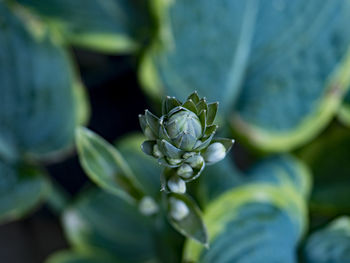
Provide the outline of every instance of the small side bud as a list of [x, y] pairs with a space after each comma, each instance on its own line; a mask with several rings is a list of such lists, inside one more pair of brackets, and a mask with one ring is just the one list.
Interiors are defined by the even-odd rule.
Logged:
[[183, 161], [181, 159], [177, 159], [167, 158], [168, 163], [172, 165], [177, 165], [181, 163]]
[[157, 144], [156, 143], [153, 147], [153, 156], [159, 159], [160, 158], [162, 158], [164, 156], [160, 150]]
[[190, 179], [193, 175], [193, 171], [192, 167], [188, 164], [182, 164], [177, 170], [177, 174], [181, 177], [185, 179]]
[[146, 196], [142, 198], [139, 204], [139, 211], [144, 215], [149, 216], [153, 215], [157, 213], [159, 209], [157, 204], [152, 197], [148, 196]]
[[186, 162], [193, 168], [200, 168], [203, 164], [204, 160], [202, 156], [200, 155], [197, 155], [193, 156], [187, 159]]
[[223, 144], [218, 142], [214, 142], [216, 143], [211, 144], [203, 154], [204, 159], [209, 163], [215, 163], [225, 158], [226, 154], [226, 150]]
[[186, 152], [182, 157], [185, 159], [187, 159], [197, 154], [194, 152]]
[[173, 176], [171, 176], [167, 182], [167, 186], [170, 192], [172, 192], [180, 194], [184, 194], [186, 191], [186, 183], [179, 177], [175, 175]]
[[189, 215], [189, 209], [185, 203], [183, 201], [175, 199], [176, 198], [171, 197], [169, 200], [170, 204], [170, 215], [174, 220], [179, 221], [183, 220], [185, 218]]

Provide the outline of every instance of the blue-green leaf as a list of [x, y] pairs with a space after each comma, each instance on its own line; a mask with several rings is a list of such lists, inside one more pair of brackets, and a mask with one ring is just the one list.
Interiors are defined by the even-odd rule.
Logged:
[[281, 1], [262, 1], [258, 13], [256, 30], [254, 35], [250, 59], [241, 93], [233, 115], [231, 119], [233, 128], [253, 146], [268, 151], [286, 151], [303, 144], [317, 135], [330, 121], [337, 111], [343, 96], [350, 83], [350, 57], [348, 51], [350, 44], [350, 29], [348, 25], [348, 18], [350, 14], [350, 2], [341, 0], [327, 1], [310, 0], [306, 2], [302, 0], [293, 1], [283, 0]]
[[196, 193], [198, 197], [199, 201], [202, 206], [206, 206], [209, 202], [213, 200], [226, 191], [231, 190], [231, 189], [240, 185], [244, 182], [244, 178], [242, 172], [241, 173], [229, 156], [228, 155], [226, 158], [219, 162], [211, 166], [207, 166], [202, 173], [202, 175], [197, 179], [199, 180], [198, 185], [196, 188], [197, 192]]
[[72, 147], [76, 123], [83, 121], [83, 113], [80, 109], [79, 102], [87, 102], [76, 94], [78, 81], [74, 74], [69, 56], [65, 50], [52, 40], [50, 35], [44, 31], [37, 35], [27, 29], [23, 23], [22, 18], [13, 13], [4, 3], [0, 1], [0, 85], [1, 89], [0, 104], [0, 153], [4, 158], [13, 159], [24, 157], [48, 157], [49, 154]]
[[305, 164], [296, 158], [290, 155], [286, 154], [282, 154], [280, 155], [275, 155], [264, 159], [259, 162], [252, 167], [249, 171], [249, 175], [247, 178], [249, 182], [265, 182], [282, 186], [287, 185], [294, 187], [295, 191], [299, 193], [306, 198], [309, 196], [311, 189], [311, 172]]
[[222, 191], [221, 196], [217, 190], [216, 198], [211, 201], [204, 210], [204, 221], [208, 229], [210, 250], [206, 250], [191, 241], [186, 241], [184, 259], [187, 262], [215, 263], [238, 262], [261, 263], [280, 262], [297, 263], [297, 245], [306, 229], [307, 221], [307, 204], [302, 192], [307, 190], [299, 189], [299, 185], [305, 185], [299, 180], [306, 175], [304, 170], [297, 161], [286, 157], [274, 157], [278, 159], [265, 160], [265, 163], [258, 164], [252, 172], [250, 179], [246, 180], [242, 178], [236, 183], [241, 185], [233, 188], [225, 187], [225, 179], [217, 189]]
[[49, 192], [49, 185], [42, 172], [36, 168], [25, 165], [14, 165], [6, 163], [0, 160], [0, 222], [5, 222], [10, 220], [19, 219], [34, 208], [46, 197]]
[[55, 30], [62, 34], [65, 39], [72, 44], [105, 52], [132, 52], [139, 48], [149, 36], [150, 30], [150, 19], [148, 11], [148, 1], [126, 0], [106, 0], [102, 1], [94, 0], [76, 0], [72, 1], [52, 0], [43, 1], [29, 0], [17, 0], [17, 2], [35, 12], [50, 26]]
[[143, 189], [139, 182], [138, 182], [129, 166], [116, 148], [115, 148], [101, 137], [86, 128], [81, 127], [76, 130], [76, 140], [79, 158], [82, 166], [89, 177], [97, 184], [104, 189], [110, 192], [118, 195], [130, 202], [139, 201], [143, 196]]
[[247, 61], [253, 32], [257, 6], [258, 1], [254, 0], [243, 1], [231, 0], [218, 0], [214, 2], [208, 0], [196, 1], [179, 0], [175, 1], [154, 1], [154, 9], [160, 24], [159, 34], [160, 42], [153, 45], [144, 57], [141, 65], [140, 76], [146, 91], [157, 98], [162, 91], [183, 100], [196, 89], [199, 94], [207, 96], [209, 100], [217, 100], [222, 101], [223, 105], [234, 100], [237, 95]]
[[156, 262], [157, 254], [155, 247], [154, 232], [154, 228], [149, 218], [142, 216], [135, 206], [130, 205], [119, 197], [96, 189], [94, 189], [82, 194], [75, 204], [66, 211], [63, 218], [64, 226], [67, 237], [74, 249], [82, 253], [91, 253], [91, 251], [100, 251], [115, 258], [115, 262], [128, 262], [132, 263], [151, 262]]
[[146, 155], [142, 152], [140, 147], [141, 143], [146, 139], [142, 134], [136, 133], [125, 136], [116, 142], [116, 146], [129, 165], [135, 176], [140, 183], [147, 194], [152, 196], [156, 198], [160, 195], [160, 180], [161, 168], [154, 158]]
[[349, 217], [343, 217], [337, 219], [329, 224], [328, 226], [323, 229], [317, 231], [310, 236], [307, 241], [305, 246], [304, 253], [305, 263], [341, 263], [350, 262], [350, 221]]

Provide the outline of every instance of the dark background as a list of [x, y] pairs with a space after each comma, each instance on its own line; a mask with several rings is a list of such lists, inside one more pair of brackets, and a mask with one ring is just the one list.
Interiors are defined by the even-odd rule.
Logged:
[[[139, 130], [138, 115], [152, 105], [147, 105], [147, 101], [139, 86], [136, 74], [136, 58], [127, 56], [110, 56], [79, 50], [71, 50], [76, 58], [78, 69], [80, 70], [82, 79], [88, 91], [91, 107], [91, 115], [89, 127], [112, 143], [118, 137], [131, 131]], [[0, 225], [0, 263], [41, 263], [53, 252], [68, 247], [59, 220], [46, 205], [44, 205], [24, 219], [6, 224]], [[89, 181], [80, 167], [76, 154], [74, 154], [61, 162], [47, 166], [48, 173], [73, 196]]]

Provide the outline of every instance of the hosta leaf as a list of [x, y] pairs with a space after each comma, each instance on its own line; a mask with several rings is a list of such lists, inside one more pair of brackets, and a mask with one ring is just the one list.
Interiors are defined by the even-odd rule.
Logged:
[[311, 188], [311, 175], [309, 170], [304, 163], [292, 156], [287, 154], [282, 154], [266, 158], [256, 164], [252, 168], [249, 172], [248, 181], [259, 182], [266, 182], [278, 185], [288, 185], [294, 187], [295, 191], [298, 192], [306, 198], [309, 196]]
[[133, 202], [141, 199], [143, 195], [143, 189], [135, 177], [130, 168], [118, 150], [98, 135], [86, 128], [81, 127], [77, 129], [76, 138], [78, 153], [81, 164], [88, 176], [98, 185], [110, 192], [118, 195], [130, 202]]
[[78, 0], [73, 1], [65, 0], [49, 0], [45, 1], [27, 0], [17, 0], [17, 2], [33, 11], [43, 18], [52, 28], [59, 31], [67, 41], [73, 44], [106, 52], [129, 52], [134, 51], [148, 38], [150, 27], [150, 20], [148, 10], [148, 1], [126, 0], [106, 0], [102, 1], [94, 0]]
[[[350, 29], [347, 25], [350, 12], [350, 2], [340, 0], [320, 3], [316, 0], [306, 1], [301, 0], [293, 1], [284, 0], [278, 1], [253, 0], [249, 1], [236, 1], [220, 0], [214, 4], [211, 0], [199, 1], [180, 1], [167, 2], [157, 8], [159, 18], [163, 26], [158, 32], [162, 42], [154, 44], [144, 58], [141, 68], [140, 75], [146, 89], [157, 97], [163, 88], [167, 94], [172, 94], [182, 99], [185, 95], [195, 89], [209, 98], [221, 101], [225, 112], [235, 110], [230, 119], [233, 129], [251, 145], [266, 151], [286, 151], [304, 143], [314, 137], [331, 119], [338, 109], [341, 100], [350, 83], [350, 56], [348, 52], [350, 41]], [[239, 97], [235, 106], [233, 104], [239, 92]], [[216, 16], [220, 16], [220, 22], [216, 21]]]
[[293, 1], [284, 0], [279, 2], [271, 1], [261, 1], [252, 47], [250, 59], [241, 93], [236, 106], [236, 111], [231, 119], [233, 128], [252, 145], [267, 151], [285, 151], [302, 144], [314, 137], [331, 119], [337, 110], [350, 81], [350, 57], [348, 51], [350, 40], [350, 29], [348, 25], [348, 18], [350, 14], [350, 2], [341, 0], [320, 2], [316, 0], [306, 1], [301, 0]]
[[75, 250], [84, 253], [90, 253], [95, 250], [100, 251], [115, 258], [115, 262], [128, 262], [132, 263], [151, 262], [156, 262], [156, 252], [153, 234], [154, 229], [149, 218], [142, 216], [138, 211], [137, 207], [129, 204], [117, 196], [95, 189], [82, 194], [75, 204], [64, 213], [63, 221], [66, 234], [71, 244]]
[[349, 202], [350, 194], [349, 190], [350, 186], [350, 168], [349, 164], [350, 148], [350, 130], [334, 123], [328, 130], [312, 143], [301, 150], [300, 155], [310, 167], [314, 176], [314, 185], [311, 197], [311, 207], [312, 211], [328, 215], [342, 214], [350, 212], [350, 204]]
[[59, 252], [49, 257], [50, 258], [45, 261], [45, 263], [116, 263], [121, 262], [114, 259], [99, 253], [95, 251], [91, 252], [88, 253], [90, 254], [77, 253], [79, 252], [62, 251], [64, 252]]
[[198, 180], [199, 180], [198, 186], [196, 188], [196, 193], [198, 197], [199, 201], [202, 206], [206, 206], [209, 202], [213, 200], [226, 191], [230, 190], [234, 187], [241, 185], [244, 181], [243, 175], [236, 166], [234, 162], [233, 162], [228, 155], [226, 158], [219, 162], [211, 166], [207, 166]]
[[305, 226], [304, 216], [305, 217], [306, 206], [304, 202], [293, 195], [288, 196], [288, 192], [273, 186], [261, 184], [253, 184], [240, 187], [225, 193], [208, 205], [204, 213], [204, 220], [208, 228], [210, 249], [207, 250], [190, 241], [188, 241], [185, 247], [184, 260], [190, 262], [197, 262], [206, 263], [213, 262], [217, 263], [226, 262], [244, 262], [255, 263], [288, 262], [292, 263], [296, 262], [296, 247]]
[[154, 197], [159, 196], [160, 192], [160, 184], [159, 179], [161, 172], [161, 168], [155, 160], [155, 159], [146, 155], [142, 152], [140, 147], [141, 143], [146, 139], [142, 134], [135, 133], [122, 138], [116, 142], [116, 146], [129, 165], [135, 175], [147, 194]]
[[18, 158], [24, 155], [34, 157], [46, 156], [50, 153], [54, 153], [71, 146], [74, 136], [74, 128], [78, 120], [76, 115], [83, 115], [77, 113], [79, 107], [77, 98], [73, 88], [77, 81], [74, 75], [68, 54], [63, 49], [50, 39], [50, 36], [44, 33], [41, 37], [35, 36], [26, 29], [21, 20], [8, 9], [4, 3], [0, 1], [0, 85], [1, 89], [0, 104], [0, 153], [7, 158], [11, 159]]
[[0, 222], [2, 222], [17, 219], [23, 216], [38, 205], [38, 203], [45, 198], [49, 191], [49, 185], [42, 172], [35, 168], [24, 165], [14, 165], [8, 164], [0, 160]]
[[304, 251], [305, 263], [341, 263], [350, 262], [350, 221], [349, 217], [342, 217], [332, 222], [325, 228], [317, 231], [310, 236], [307, 241]]
[[162, 43], [153, 45], [143, 59], [140, 71], [141, 79], [147, 92], [156, 97], [165, 89], [166, 94], [173, 95], [182, 100], [196, 89], [199, 94], [207, 96], [209, 100], [218, 100], [227, 103], [236, 97], [247, 59], [253, 30], [256, 11], [258, 1], [254, 0], [242, 1], [220, 0], [214, 2], [210, 0], [198, 1], [176, 0], [178, 1], [154, 1], [154, 8], [160, 24], [159, 35]]
[[[268, 263], [273, 262], [288, 262], [293, 263], [297, 262], [296, 253], [298, 243], [307, 226], [307, 212], [306, 201], [300, 193], [299, 185], [303, 185], [301, 178], [306, 176], [304, 168], [297, 160], [287, 156], [281, 156], [267, 159], [255, 165], [248, 178], [238, 175], [235, 182], [233, 179], [235, 168], [231, 166], [231, 188], [224, 182], [230, 182], [228, 175], [219, 183], [213, 184], [214, 192], [209, 185], [207, 191], [202, 192], [208, 196], [203, 217], [208, 229], [210, 249], [206, 250], [191, 241], [187, 241], [185, 248], [184, 259], [187, 262], [215, 263], [230, 262]], [[220, 182], [221, 174], [217, 174], [218, 169], [213, 167], [215, 179]], [[203, 174], [203, 181], [207, 174]]]

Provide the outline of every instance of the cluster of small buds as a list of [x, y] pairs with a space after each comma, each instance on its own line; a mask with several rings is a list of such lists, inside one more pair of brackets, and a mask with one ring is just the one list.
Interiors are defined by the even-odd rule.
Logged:
[[162, 189], [171, 192], [182, 194], [186, 192], [186, 183], [196, 179], [201, 173], [206, 165], [214, 164], [224, 158], [234, 142], [234, 140], [222, 138], [214, 138], [218, 126], [213, 124], [218, 108], [218, 103], [207, 103], [206, 98], [199, 98], [197, 93], [193, 92], [184, 103], [173, 97], [168, 97], [163, 101], [162, 114], [159, 118], [146, 109], [144, 116], [139, 114], [140, 125], [147, 139], [142, 145], [142, 150], [147, 154], [157, 159], [160, 165], [164, 166], [165, 170], [162, 181]]

